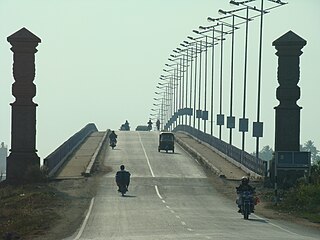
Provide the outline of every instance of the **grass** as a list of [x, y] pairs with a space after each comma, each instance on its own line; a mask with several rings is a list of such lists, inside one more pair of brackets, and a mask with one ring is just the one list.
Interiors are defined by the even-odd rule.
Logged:
[[59, 216], [54, 212], [54, 206], [58, 205], [63, 203], [57, 192], [46, 184], [33, 184], [18, 186], [2, 185], [0, 187], [0, 237], [7, 233], [13, 233], [27, 240], [26, 236], [39, 235], [49, 228]]
[[[277, 205], [273, 204], [270, 204], [270, 208], [279, 212], [288, 213], [295, 216], [303, 218], [315, 223], [320, 223], [320, 184], [301, 184], [288, 190], [282, 192], [279, 203]], [[269, 191], [264, 193], [264, 199], [272, 203], [274, 198], [274, 193]]]

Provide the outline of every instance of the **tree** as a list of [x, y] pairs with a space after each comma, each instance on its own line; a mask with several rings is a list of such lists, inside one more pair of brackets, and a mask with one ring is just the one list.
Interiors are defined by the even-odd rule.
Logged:
[[[268, 161], [272, 159], [273, 157], [273, 152], [274, 152], [272, 148], [268, 145], [264, 146], [259, 152], [259, 158], [263, 160]], [[255, 156], [256, 155], [254, 151], [252, 154], [253, 155]]]
[[320, 155], [318, 155], [320, 151], [314, 146], [314, 142], [310, 140], [308, 140], [308, 141], [303, 144], [305, 145], [301, 145], [300, 148], [301, 151], [306, 151], [311, 153], [311, 162], [314, 163], [315, 163], [320, 160]]

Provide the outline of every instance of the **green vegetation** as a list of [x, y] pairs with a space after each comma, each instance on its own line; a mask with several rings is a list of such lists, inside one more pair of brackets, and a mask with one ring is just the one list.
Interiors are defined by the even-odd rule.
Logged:
[[320, 161], [318, 161], [312, 165], [311, 174], [311, 183], [305, 183], [305, 181], [298, 182], [296, 186], [289, 189], [283, 192], [280, 203], [276, 206], [272, 206], [275, 210], [289, 213], [294, 215], [300, 217], [307, 219], [312, 222], [320, 223]]
[[[306, 179], [299, 179], [294, 187], [292, 187], [289, 189], [279, 190], [280, 200], [277, 205], [272, 205], [271, 208], [277, 211], [289, 213], [295, 216], [300, 217], [307, 219], [312, 222], [320, 223], [320, 154], [319, 156], [320, 151], [315, 147], [313, 141], [309, 140], [299, 147], [301, 151], [309, 151], [311, 154], [311, 163], [312, 161], [310, 183], [306, 183]], [[273, 149], [268, 146], [264, 146], [258, 155], [264, 160], [270, 160], [273, 153]], [[272, 190], [263, 189], [263, 199], [269, 202], [273, 202], [274, 198], [274, 194]]]
[[313, 222], [320, 223], [320, 184], [312, 185], [313, 184], [306, 185], [308, 184], [300, 184], [295, 188], [291, 188], [290, 190], [285, 192], [283, 196], [283, 200], [276, 206], [273, 208], [279, 211], [282, 211], [293, 214], [297, 216], [305, 218]]
[[7, 233], [13, 233], [26, 239], [25, 236], [39, 235], [48, 229], [55, 220], [59, 217], [55, 212], [53, 207], [60, 204], [63, 204], [57, 193], [54, 189], [42, 184], [34, 184], [19, 186], [2, 185], [0, 187], [0, 237]]

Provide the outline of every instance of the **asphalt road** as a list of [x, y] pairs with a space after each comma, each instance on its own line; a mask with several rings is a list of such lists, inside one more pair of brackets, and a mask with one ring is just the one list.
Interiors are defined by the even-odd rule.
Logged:
[[[290, 224], [286, 224], [262, 218], [253, 214], [249, 220], [244, 220], [238, 212], [236, 204], [218, 193], [210, 183], [200, 165], [180, 148], [176, 145], [175, 153], [157, 152], [158, 133], [154, 132], [118, 132], [118, 146], [113, 150], [109, 149], [104, 164], [113, 167], [113, 172], [106, 174], [101, 182], [98, 193], [94, 199], [83, 224], [75, 235], [68, 239], [97, 239], [135, 240], [190, 239], [194, 240], [203, 239], [244, 239], [248, 240], [267, 239], [288, 240], [319, 239], [319, 232]], [[125, 165], [127, 170], [132, 174], [130, 187], [126, 197], [122, 197], [118, 194], [114, 179], [115, 173], [121, 164]]]

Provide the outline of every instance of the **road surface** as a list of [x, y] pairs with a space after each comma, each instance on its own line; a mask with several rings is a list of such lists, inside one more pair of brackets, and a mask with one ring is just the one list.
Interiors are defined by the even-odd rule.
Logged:
[[[104, 176], [99, 187], [98, 193], [92, 201], [87, 216], [78, 232], [68, 239], [86, 239], [143, 240], [182, 239], [180, 240], [217, 239], [221, 240], [228, 239], [245, 240], [269, 239], [286, 240], [319, 239], [319, 233], [312, 229], [308, 229], [292, 224], [286, 224], [262, 218], [254, 214], [250, 215], [250, 220], [243, 220], [242, 216], [237, 212], [237, 207], [234, 201], [227, 199], [215, 190], [210, 183], [200, 165], [177, 145], [174, 153], [157, 152], [158, 140], [158, 133], [154, 132], [118, 132], [118, 146], [113, 150], [109, 149], [104, 164], [113, 167], [113, 172]], [[121, 164], [125, 165], [127, 170], [132, 174], [129, 191], [126, 197], [121, 197], [118, 192], [114, 180], [115, 173]]]

